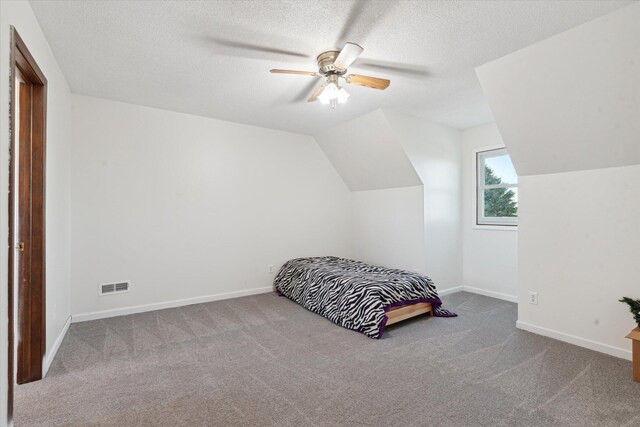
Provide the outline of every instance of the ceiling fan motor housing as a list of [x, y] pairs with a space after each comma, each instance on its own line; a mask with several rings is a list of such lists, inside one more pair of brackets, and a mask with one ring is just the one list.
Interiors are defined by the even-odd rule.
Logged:
[[350, 95], [339, 84], [339, 79], [344, 79], [346, 83], [356, 85], [382, 90], [386, 89], [390, 85], [390, 80], [373, 77], [358, 75], [346, 75], [348, 69], [358, 58], [364, 50], [362, 47], [354, 43], [347, 42], [341, 51], [335, 50], [325, 51], [318, 55], [316, 59], [319, 68], [318, 72], [276, 69], [269, 70], [273, 73], [284, 74], [304, 75], [315, 77], [320, 76], [324, 77], [324, 81], [314, 92], [308, 100], [308, 102], [313, 102], [319, 100], [324, 104], [330, 104], [334, 109], [337, 103], [344, 103]]
[[346, 70], [335, 68], [334, 63], [340, 52], [341, 51], [326, 51], [317, 56], [317, 61], [320, 73], [324, 75], [333, 74], [337, 74], [341, 75], [345, 73]]

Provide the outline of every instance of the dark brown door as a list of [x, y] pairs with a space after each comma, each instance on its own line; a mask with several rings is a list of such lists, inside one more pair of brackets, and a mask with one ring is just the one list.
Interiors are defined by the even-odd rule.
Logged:
[[[10, 331], [10, 355], [17, 354], [17, 383], [20, 384], [41, 379], [43, 374], [44, 357], [46, 349], [45, 299], [45, 169], [46, 139], [46, 79], [16, 31], [12, 27], [11, 94], [11, 126], [12, 130], [9, 201], [10, 255], [9, 259]], [[10, 397], [12, 397], [13, 370], [10, 366]], [[17, 291], [16, 306], [18, 311], [13, 313], [14, 291]], [[13, 361], [10, 356], [10, 365]]]
[[43, 156], [39, 153], [38, 136], [34, 134], [34, 121], [38, 120], [36, 111], [38, 107], [37, 90], [33, 84], [21, 82], [17, 85], [17, 90], [19, 110], [18, 115], [19, 127], [18, 131], [15, 193], [17, 197], [16, 211], [15, 243], [14, 248], [16, 273], [15, 284], [18, 290], [18, 359], [17, 380], [19, 384], [42, 379], [43, 359], [45, 352], [44, 309], [43, 278], [41, 268], [42, 254], [42, 231], [40, 218], [43, 205], [39, 198], [42, 194], [40, 188], [42, 183], [37, 181], [41, 174], [38, 169], [42, 169]]

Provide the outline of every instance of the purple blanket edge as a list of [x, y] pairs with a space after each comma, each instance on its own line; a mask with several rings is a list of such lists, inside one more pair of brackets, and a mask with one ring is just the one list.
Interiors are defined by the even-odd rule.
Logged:
[[[442, 304], [442, 301], [438, 298], [418, 298], [420, 299], [407, 300], [391, 303], [384, 307], [385, 315], [383, 318], [379, 327], [379, 334], [375, 339], [381, 339], [384, 333], [388, 319], [386, 312], [390, 310], [390, 309], [423, 302], [431, 303], [433, 307], [433, 313], [434, 317], [457, 317], [457, 313], [450, 312], [445, 310], [445, 314], [438, 311]], [[283, 293], [276, 289], [277, 294], [281, 297], [289, 298]], [[362, 330], [354, 330], [358, 332], [362, 334]]]
[[[433, 317], [457, 317], [457, 314], [447, 311], [445, 313], [441, 313], [439, 309], [442, 305], [442, 301], [438, 298], [419, 298], [417, 299], [400, 301], [398, 302], [392, 303], [384, 307], [385, 313], [389, 311], [390, 309], [404, 306], [418, 303], [422, 302], [431, 303], [433, 308]], [[380, 339], [383, 335], [385, 331], [386, 325], [388, 318], [386, 314], [385, 314], [379, 327], [379, 334], [377, 339]]]

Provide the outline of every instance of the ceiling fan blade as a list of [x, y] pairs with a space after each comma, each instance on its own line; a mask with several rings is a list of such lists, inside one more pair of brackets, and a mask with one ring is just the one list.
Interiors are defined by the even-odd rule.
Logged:
[[298, 52], [254, 44], [241, 42], [227, 39], [217, 38], [210, 39], [216, 44], [220, 46], [242, 50], [251, 51], [259, 53], [263, 53], [288, 56], [302, 58], [308, 58], [308, 55]]
[[325, 81], [311, 96], [308, 100], [308, 102], [313, 102], [317, 100], [317, 99], [324, 90], [327, 85], [327, 84]]
[[425, 68], [419, 65], [403, 64], [399, 64], [390, 62], [376, 61], [371, 60], [367, 61], [358, 61], [358, 68], [367, 68], [379, 70], [415, 78], [422, 78], [430, 76], [430, 72]]
[[363, 51], [362, 47], [356, 44], [347, 42], [344, 47], [340, 52], [333, 65], [338, 69], [345, 70], [360, 56]]
[[273, 69], [270, 70], [271, 73], [284, 74], [306, 75], [309, 76], [317, 76], [320, 75], [316, 72], [303, 71], [293, 70]]
[[317, 83], [317, 79], [310, 79], [306, 80], [304, 86], [295, 96], [295, 97], [289, 100], [291, 103], [295, 103], [306, 102], [311, 93], [313, 93], [316, 89]]
[[390, 80], [367, 76], [364, 76], [351, 74], [344, 77], [348, 83], [367, 87], [382, 90], [386, 89], [390, 84]]
[[336, 41], [336, 46], [351, 40], [359, 41], [366, 40], [368, 35], [384, 22], [384, 18], [390, 13], [392, 9], [397, 7], [400, 1], [396, 0], [378, 1], [359, 0], [351, 2], [353, 3], [343, 23], [341, 31]]

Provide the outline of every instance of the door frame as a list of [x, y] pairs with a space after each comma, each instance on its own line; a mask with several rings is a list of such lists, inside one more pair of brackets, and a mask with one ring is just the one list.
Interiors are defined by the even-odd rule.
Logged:
[[[10, 133], [9, 209], [8, 215], [9, 225], [8, 275], [9, 353], [8, 416], [12, 419], [13, 405], [15, 324], [20, 325], [20, 335], [26, 331], [27, 340], [18, 339], [18, 384], [42, 379], [46, 346], [46, 331], [45, 240], [46, 134], [47, 100], [47, 80], [15, 28], [10, 26], [10, 80], [9, 119]], [[18, 71], [32, 91], [31, 105], [32, 105], [30, 134], [31, 144], [31, 166], [29, 183], [31, 188], [31, 195], [29, 203], [31, 213], [29, 233], [25, 246], [30, 255], [29, 267], [31, 274], [30, 284], [20, 283], [17, 288], [18, 313], [14, 313], [14, 283], [15, 275], [14, 266], [16, 247], [14, 232], [17, 218], [13, 208], [16, 198], [14, 186], [16, 161], [14, 155], [19, 137], [15, 128], [16, 106], [14, 101], [16, 92], [16, 78]]]

